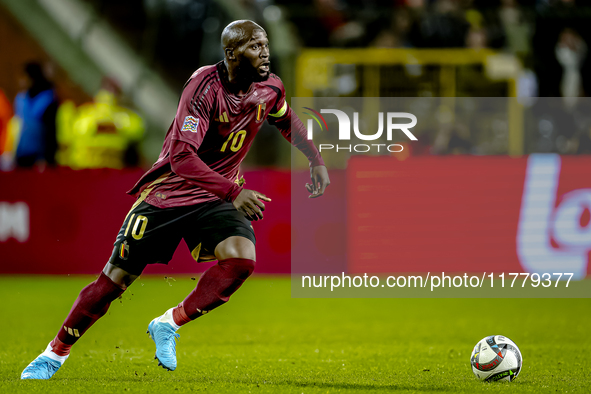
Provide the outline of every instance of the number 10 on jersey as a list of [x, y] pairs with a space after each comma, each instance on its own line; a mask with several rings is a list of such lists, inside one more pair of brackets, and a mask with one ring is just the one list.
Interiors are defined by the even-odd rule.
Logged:
[[246, 134], [246, 130], [241, 130], [237, 132], [232, 132], [221, 148], [221, 152], [225, 152], [226, 149], [230, 143], [229, 149], [233, 152], [240, 150], [244, 142]]

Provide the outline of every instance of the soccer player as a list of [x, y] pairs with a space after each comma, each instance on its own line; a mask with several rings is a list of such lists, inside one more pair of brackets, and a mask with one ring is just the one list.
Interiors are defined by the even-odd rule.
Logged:
[[118, 298], [142, 272], [147, 264], [168, 263], [181, 239], [185, 240], [196, 261], [218, 260], [216, 264], [203, 273], [195, 289], [180, 303], [149, 323], [147, 331], [156, 344], [156, 357], [161, 365], [172, 372], [176, 367], [176, 331], [182, 326], [224, 304], [251, 274], [255, 266], [255, 237], [250, 221], [263, 219], [264, 202], [272, 201], [260, 192], [243, 188], [238, 177], [239, 166], [246, 155], [265, 118], [277, 127], [285, 138], [306, 155], [309, 161], [312, 183], [304, 185], [312, 197], [321, 196], [330, 182], [326, 168], [316, 146], [306, 138], [307, 132], [301, 122], [287, 105], [284, 87], [280, 79], [269, 71], [269, 50], [266, 32], [253, 21], [242, 20], [233, 22], [224, 29], [221, 39], [226, 58], [218, 64], [199, 68], [185, 84], [176, 115], [168, 131], [158, 160], [129, 192], [138, 198], [125, 218], [116, 240], [113, 252], [100, 277], [82, 290], [57, 335], [49, 344], [44, 352], [26, 367], [20, 379], [50, 379], [68, 358], [72, 346], [108, 309], [111, 302]]

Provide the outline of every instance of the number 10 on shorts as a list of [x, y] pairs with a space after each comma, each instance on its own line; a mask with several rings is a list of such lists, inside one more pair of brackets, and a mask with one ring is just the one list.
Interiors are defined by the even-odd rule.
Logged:
[[[131, 234], [134, 239], [139, 240], [143, 237], [148, 222], [148, 218], [142, 215], [135, 216], [135, 214], [132, 215], [128, 222], [124, 235], [126, 238], [131, 226], [132, 229]], [[132, 227], [132, 221], [134, 223]], [[134, 217], [136, 218], [134, 222]]]

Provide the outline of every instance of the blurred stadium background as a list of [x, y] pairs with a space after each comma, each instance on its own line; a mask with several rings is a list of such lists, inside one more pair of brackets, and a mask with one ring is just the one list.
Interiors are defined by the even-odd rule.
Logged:
[[[519, 270], [516, 240], [528, 155], [542, 153], [561, 155], [572, 170], [560, 172], [561, 188], [555, 199], [556, 206], [567, 192], [588, 190], [588, 160], [585, 156], [591, 153], [591, 113], [586, 97], [591, 90], [591, 60], [587, 43], [591, 41], [591, 7], [578, 0], [378, 0], [359, 2], [343, 0], [292, 1], [288, 0], [0, 0], [0, 117], [0, 148], [2, 155], [0, 178], [0, 273], [97, 273], [107, 259], [118, 225], [133, 201], [123, 194], [157, 156], [184, 83], [196, 68], [219, 61], [223, 55], [218, 41], [222, 28], [233, 19], [253, 19], [266, 28], [270, 38], [273, 71], [282, 77], [289, 97], [440, 97], [452, 99], [441, 106], [453, 107], [453, 97], [509, 97], [514, 104], [507, 107], [509, 121], [483, 117], [478, 128], [439, 125], [422, 131], [417, 143], [408, 145], [405, 154], [392, 158], [391, 164], [414, 160], [431, 160], [443, 169], [475, 165], [485, 173], [501, 163], [508, 163], [505, 171], [517, 179], [504, 189], [513, 196], [505, 209], [508, 235], [500, 241], [505, 251], [498, 259], [511, 256]], [[288, 273], [290, 261], [290, 148], [272, 126], [264, 125], [243, 167], [250, 188], [263, 190], [275, 199], [264, 222], [255, 224], [259, 241], [259, 272]], [[18, 92], [26, 89], [25, 63], [38, 61], [58, 94], [56, 167], [42, 163], [27, 169], [15, 167], [14, 158], [19, 126], [11, 108]], [[589, 200], [584, 196], [574, 202], [579, 212], [577, 230], [584, 235], [574, 247], [586, 254], [590, 248]], [[325, 157], [335, 179], [333, 193], [346, 193], [347, 168], [328, 153]], [[189, 256], [179, 257], [173, 268], [154, 268], [152, 272], [195, 272]], [[546, 253], [566, 247], [545, 234]], [[561, 97], [551, 107], [537, 97]], [[337, 244], [322, 253], [340, 257]], [[464, 214], [487, 213], [484, 204]], [[294, 169], [305, 171], [305, 163], [296, 160]], [[481, 187], [477, 182], [463, 185], [476, 191]], [[329, 200], [316, 206], [322, 211], [333, 202]], [[438, 217], [440, 224], [452, 218]]]

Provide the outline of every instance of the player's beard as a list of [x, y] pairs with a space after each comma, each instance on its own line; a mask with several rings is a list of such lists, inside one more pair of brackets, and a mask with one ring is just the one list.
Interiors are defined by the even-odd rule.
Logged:
[[244, 62], [237, 67], [238, 71], [239, 78], [245, 82], [251, 83], [252, 82], [261, 82], [265, 81], [269, 78], [270, 72], [267, 72], [266, 75], [261, 75], [258, 71], [258, 69], [254, 67], [250, 62]]

